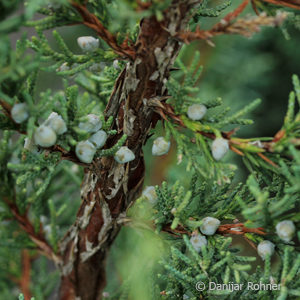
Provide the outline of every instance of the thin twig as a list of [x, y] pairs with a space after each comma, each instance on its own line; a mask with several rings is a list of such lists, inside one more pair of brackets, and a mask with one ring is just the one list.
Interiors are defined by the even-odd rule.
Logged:
[[230, 149], [237, 154], [241, 156], [244, 156], [244, 153], [239, 150], [233, 146], [231, 145], [230, 144]]
[[263, 154], [258, 152], [257, 155], [267, 162], [268, 163], [274, 167], [278, 167], [278, 165], [268, 158]]
[[177, 33], [177, 38], [178, 38], [186, 43], [189, 43], [195, 40], [205, 40], [214, 46], [210, 39], [215, 36], [225, 34], [237, 34], [242, 35], [246, 37], [251, 37], [255, 33], [260, 31], [260, 27], [265, 26], [278, 26], [283, 23], [288, 13], [282, 12], [273, 17], [274, 16], [268, 16], [264, 13], [258, 15], [253, 17], [249, 17], [238, 19], [237, 18], [244, 10], [248, 4], [250, 0], [246, 0], [232, 12], [226, 15], [220, 22], [215, 25], [209, 30], [201, 30], [198, 26], [194, 32], [186, 31]]
[[261, 1], [266, 2], [274, 5], [283, 6], [295, 9], [300, 9], [300, 1], [298, 0], [263, 0]]
[[245, 227], [246, 226], [242, 223], [238, 223], [236, 224], [224, 224], [220, 225], [217, 231], [218, 233], [223, 234], [230, 234], [239, 235], [247, 233], [253, 233], [261, 235], [266, 235], [266, 233], [262, 227], [255, 228], [251, 228]]
[[40, 233], [36, 233], [34, 227], [29, 219], [26, 212], [25, 216], [21, 214], [18, 208], [15, 203], [12, 202], [6, 198], [4, 198], [4, 200], [10, 209], [11, 212], [15, 218], [15, 219], [18, 223], [21, 229], [27, 233], [29, 237], [36, 245], [40, 253], [56, 263], [58, 265], [60, 264], [61, 260], [60, 256], [56, 254], [45, 238], [44, 233], [41, 226], [41, 228]]
[[25, 299], [25, 300], [29, 300], [31, 299], [30, 284], [31, 278], [30, 280], [31, 264], [31, 258], [28, 250], [23, 250], [22, 253], [22, 275], [20, 281], [20, 287]]
[[253, 249], [257, 251], [257, 248], [255, 244], [244, 235], [243, 234], [243, 238], [246, 240], [247, 244], [248, 242], [249, 244]]
[[[183, 121], [180, 115], [176, 114], [173, 107], [169, 104], [166, 103], [161, 100], [153, 99], [149, 99], [148, 105], [152, 106], [155, 112], [160, 115], [161, 119], [168, 121], [167, 116], [176, 124], [183, 128], [187, 128]], [[244, 156], [244, 153], [235, 147], [234, 145], [241, 145], [241, 142], [237, 141], [232, 141], [231, 136], [238, 130], [234, 129], [233, 130], [226, 132], [225, 131], [221, 132], [223, 138], [228, 140], [230, 145], [229, 146], [232, 151], [241, 156]], [[263, 147], [264, 151], [272, 153], [272, 146], [274, 142], [278, 142], [284, 135], [284, 131], [280, 130], [275, 136], [273, 140], [269, 143], [263, 143]], [[215, 139], [216, 137], [214, 133], [210, 132], [201, 131], [197, 131], [197, 133], [210, 139]], [[264, 155], [258, 152], [259, 157], [264, 160], [271, 165], [278, 168], [278, 165]], [[195, 139], [191, 139], [192, 142], [195, 143]]]
[[16, 127], [17, 127], [17, 131], [22, 134], [26, 134], [25, 132], [20, 129], [20, 124], [16, 123], [12, 117], [11, 114], [12, 106], [8, 103], [5, 101], [1, 99], [0, 100], [0, 105], [2, 108], [3, 113], [9, 118], [11, 122], [13, 122]]
[[88, 27], [96, 31], [99, 37], [104, 41], [119, 55], [123, 57], [127, 57], [131, 59], [135, 59], [135, 51], [132, 47], [128, 45], [128, 38], [125, 39], [121, 45], [118, 44], [116, 36], [114, 35], [106, 28], [104, 26], [96, 16], [90, 12], [89, 11], [86, 7], [78, 3], [74, 2], [70, 3], [80, 14], [83, 20], [83, 24]]
[[[247, 233], [254, 233], [260, 235], [265, 235], [267, 234], [264, 229], [265, 228], [260, 227], [254, 228], [250, 228], [246, 227], [243, 223], [235, 223], [233, 224], [223, 224], [218, 227], [217, 232], [217, 233], [222, 235], [226, 234], [239, 235], [244, 235]], [[155, 230], [155, 225], [152, 221], [152, 223], [147, 223], [139, 221], [138, 221], [127, 217], [121, 220], [123, 221], [118, 223], [121, 223], [127, 226], [137, 227], [143, 229], [151, 230]], [[187, 229], [181, 225], [179, 225], [174, 229], [171, 228], [171, 224], [167, 224], [162, 227], [161, 231], [178, 237], [178, 235], [184, 234], [191, 235], [192, 233]]]

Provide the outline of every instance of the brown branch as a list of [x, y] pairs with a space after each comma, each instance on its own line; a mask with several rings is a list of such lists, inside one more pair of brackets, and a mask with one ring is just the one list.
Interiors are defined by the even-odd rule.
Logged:
[[[266, 235], [266, 233], [263, 228], [260, 227], [256, 228], [250, 228], [246, 227], [243, 223], [239, 223], [235, 224], [223, 224], [218, 227], [217, 232], [217, 233], [222, 235], [226, 234], [239, 235], [243, 235], [247, 233], [253, 233], [261, 235]], [[176, 229], [171, 229], [171, 224], [166, 224], [162, 229], [162, 231], [170, 234], [178, 236], [178, 234], [184, 234], [191, 235], [191, 232], [180, 225], [175, 228]]]
[[28, 250], [24, 249], [23, 248], [21, 255], [21, 260], [22, 268], [21, 277], [19, 278], [9, 274], [9, 279], [17, 285], [20, 289], [24, 296], [24, 300], [30, 300], [32, 296], [31, 295], [30, 287], [31, 281], [30, 275], [31, 269], [31, 265], [32, 261], [36, 258], [36, 254], [34, 257], [30, 255]]
[[[223, 224], [219, 226], [216, 232], [218, 234], [225, 235], [229, 234], [230, 235], [242, 235], [245, 240], [256, 250], [255, 244], [248, 239], [245, 235], [247, 233], [252, 233], [260, 235], [265, 235], [267, 234], [262, 227], [254, 228], [250, 228], [246, 227], [243, 223], [236, 223], [232, 224]], [[166, 224], [162, 227], [161, 232], [166, 233], [175, 237], [179, 237], [184, 234], [190, 236], [194, 233], [180, 224], [174, 229], [171, 228], [171, 224]], [[122, 225], [131, 226], [135, 228], [139, 228], [154, 231], [156, 227], [154, 222], [149, 222], [145, 223], [145, 222], [136, 221], [130, 218], [126, 218], [122, 221]]]
[[13, 214], [14, 218], [18, 223], [21, 229], [27, 233], [30, 239], [34, 242], [37, 247], [38, 251], [49, 259], [53, 261], [58, 265], [60, 264], [61, 260], [60, 256], [56, 254], [52, 248], [48, 243], [44, 236], [42, 227], [42, 225], [39, 233], [36, 233], [34, 227], [28, 217], [27, 214], [22, 215], [19, 210], [15, 203], [12, 202], [6, 198], [4, 198], [5, 203], [7, 204], [10, 209], [11, 213]]
[[254, 11], [257, 16], [259, 15], [259, 12], [256, 5], [256, 1], [255, 0], [251, 0], [251, 5]]
[[268, 158], [263, 154], [262, 153], [258, 153], [256, 154], [268, 163], [274, 167], [276, 167], [277, 169], [278, 165]]
[[[232, 224], [224, 224], [220, 225], [216, 233], [223, 235], [242, 235], [245, 240], [253, 249], [257, 250], [255, 243], [250, 240], [246, 237], [246, 233], [254, 233], [260, 235], [265, 235], [267, 234], [262, 227], [254, 228], [249, 228], [245, 227], [243, 223], [236, 223]], [[175, 237], [180, 237], [180, 235], [185, 234], [190, 236], [194, 233], [186, 229], [181, 225], [179, 225], [174, 229], [171, 228], [171, 224], [165, 224], [161, 230], [163, 232], [171, 235]], [[127, 218], [123, 225], [131, 225], [132, 227], [136, 227], [149, 230], [155, 230], [155, 226], [154, 222], [148, 224], [141, 222], [137, 222]], [[195, 231], [198, 233], [198, 230]]]
[[104, 41], [119, 55], [123, 57], [127, 57], [133, 60], [136, 55], [136, 53], [133, 47], [128, 45], [128, 38], [124, 40], [124, 42], [120, 45], [118, 44], [116, 36], [115, 36], [107, 29], [104, 26], [97, 17], [93, 14], [84, 6], [76, 2], [71, 2], [71, 4], [80, 14], [83, 20], [83, 24], [97, 32], [98, 36]]
[[1, 99], [0, 100], [0, 106], [1, 106], [4, 113], [10, 120], [12, 122], [13, 122], [16, 127], [18, 132], [22, 134], [26, 134], [25, 132], [20, 129], [20, 124], [16, 123], [13, 118], [12, 119], [11, 112], [12, 106], [8, 103], [5, 101]]
[[241, 156], [244, 156], [244, 153], [239, 150], [235, 147], [231, 145], [230, 144], [230, 149], [237, 154]]
[[160, 116], [163, 120], [168, 121], [167, 116], [172, 119], [173, 122], [181, 126], [181, 127], [185, 127], [184, 123], [183, 122], [179, 116], [175, 114], [174, 108], [169, 104], [164, 101], [170, 98], [170, 96], [163, 96], [165, 97], [160, 97], [152, 98], [148, 100], [147, 105], [153, 108], [156, 113], [160, 115]]
[[[255, 244], [250, 240], [246, 237], [246, 233], [254, 233], [260, 235], [264, 235], [268, 234], [264, 231], [264, 229], [260, 227], [256, 228], [249, 228], [245, 227], [243, 223], [236, 223], [234, 224], [224, 224], [220, 225], [216, 233], [223, 235], [242, 235], [245, 240], [250, 246], [256, 250], [257, 248]], [[171, 228], [171, 224], [167, 224], [160, 230], [163, 232], [171, 235], [175, 237], [180, 237], [180, 235], [185, 234], [189, 236], [190, 236], [194, 233], [186, 229], [181, 225], [179, 225], [174, 229]], [[155, 230], [155, 225], [153, 222], [151, 225], [138, 222], [138, 223], [129, 219], [128, 219], [126, 225], [130, 224], [134, 227], [138, 226], [140, 228], [151, 230]]]
[[178, 235], [183, 234], [191, 235], [191, 232], [190, 232], [181, 225], [179, 225], [174, 229], [171, 228], [171, 224], [167, 224], [162, 228], [162, 232], [164, 232], [178, 237]]
[[31, 258], [29, 253], [28, 250], [23, 250], [22, 253], [22, 275], [20, 281], [20, 287], [23, 294], [25, 300], [29, 300], [31, 299], [30, 284], [30, 280], [31, 262]]
[[[223, 18], [224, 22], [228, 23], [232, 21], [238, 17], [244, 10], [247, 6], [249, 2], [249, 0], [244, 0], [234, 11], [229, 13]], [[223, 22], [222, 21], [216, 25], [214, 26], [221, 26]]]
[[[298, 0], [260, 0], [260, 1], [264, 2], [278, 6], [281, 6], [290, 8], [300, 10], [300, 1]], [[256, 0], [251, 0], [251, 4], [253, 9], [257, 16], [259, 13], [258, 9], [256, 5], [256, 2], [260, 2]]]
[[224, 224], [220, 225], [217, 231], [217, 233], [222, 234], [226, 234], [243, 235], [247, 233], [253, 233], [261, 235], [266, 235], [266, 233], [263, 228], [260, 227], [256, 228], [250, 228], [246, 227], [243, 223], [237, 223], [235, 224]]
[[[168, 121], [170, 119], [176, 124], [183, 128], [187, 128], [186, 127], [180, 115], [175, 114], [174, 108], [169, 104], [165, 103], [164, 100], [168, 99], [169, 96], [158, 99], [157, 98], [148, 100], [148, 105], [152, 107], [157, 114], [159, 114], [162, 120]], [[234, 129], [227, 132], [221, 132], [223, 138], [228, 139], [230, 144], [229, 146], [232, 151], [241, 156], [244, 156], [244, 153], [235, 147], [234, 145], [241, 145], [241, 142], [231, 140], [231, 136], [238, 130]], [[284, 130], [280, 130], [275, 136], [271, 142], [267, 142], [263, 143], [263, 147], [264, 151], [272, 153], [272, 146], [282, 138], [286, 135]], [[262, 153], [256, 153], [259, 157], [274, 167], [278, 167], [278, 165], [276, 164]], [[200, 131], [196, 132], [210, 139], [215, 139], [216, 137], [214, 133], [210, 132]], [[190, 140], [195, 143], [194, 139]]]
[[212, 37], [224, 34], [237, 34], [242, 35], [246, 37], [251, 37], [255, 33], [260, 32], [260, 27], [265, 26], [278, 26], [283, 23], [288, 14], [283, 12], [274, 17], [268, 16], [264, 13], [257, 16], [251, 17], [246, 18], [236, 19], [243, 11], [249, 3], [249, 0], [245, 0], [238, 8], [224, 17], [220, 22], [215, 25], [209, 30], [201, 30], [198, 26], [195, 32], [185, 31], [187, 32], [182, 31], [177, 34], [177, 38], [184, 41], [185, 43], [189, 43], [195, 40], [206, 40], [213, 45], [210, 40]]
[[261, 1], [266, 2], [274, 5], [287, 7], [300, 10], [300, 1], [298, 0], [263, 0]]
[[177, 36], [180, 39], [187, 43], [189, 43], [192, 41], [200, 39], [208, 39], [214, 36], [214, 32], [218, 32], [222, 28], [229, 25], [232, 20], [236, 18], [241, 14], [248, 4], [250, 0], [245, 0], [233, 11], [228, 14], [218, 23], [210, 30], [200, 30], [199, 26], [198, 28], [197, 26], [196, 32], [179, 32]]
[[243, 237], [247, 243], [249, 243], [250, 246], [256, 251], [257, 251], [257, 247], [256, 247], [255, 243], [250, 240], [244, 235], [243, 236]]
[[12, 109], [11, 105], [3, 100], [0, 99], [0, 104], [2, 107], [5, 115], [11, 119], [13, 122], [13, 119], [11, 117], [11, 109]]
[[275, 135], [272, 141], [272, 143], [275, 143], [279, 141], [284, 137], [285, 137], [286, 132], [284, 131], [286, 130], [282, 129], [278, 131]]
[[226, 33], [227, 34], [237, 34], [242, 35], [246, 37], [251, 37], [255, 33], [259, 32], [262, 26], [277, 26], [281, 25], [287, 16], [287, 13], [282, 12], [278, 14], [274, 17], [268, 16], [264, 13], [263, 13], [258, 16], [251, 17], [242, 19], [237, 19], [234, 23], [227, 25], [221, 26], [217, 28], [213, 28], [211, 31], [212, 35], [218, 35]]
[[[169, 96], [160, 97], [152, 98], [148, 100], [148, 105], [153, 108], [154, 112], [156, 112], [155, 119], [161, 118], [161, 120], [167, 121], [171, 120], [182, 128], [186, 128], [181, 116], [176, 114], [174, 108], [169, 104], [164, 102], [171, 97]], [[247, 141], [243, 141], [238, 139], [231, 139], [231, 136], [237, 132], [239, 128], [235, 128], [227, 132], [225, 131], [221, 132], [222, 138], [229, 140], [229, 147], [232, 151], [241, 156], [245, 155], [241, 150], [237, 149], [235, 145], [242, 146], [248, 143]], [[274, 153], [274, 145], [287, 135], [285, 129], [280, 129], [275, 135], [271, 142], [264, 142], [256, 141], [256, 146], [263, 150], [265, 152]], [[263, 160], [277, 169], [279, 166], [266, 156], [260, 152], [255, 153]], [[195, 131], [199, 134], [210, 139], [214, 140], [216, 137], [213, 132], [199, 131]], [[298, 140], [291, 140], [292, 143], [298, 143]], [[191, 138], [191, 142], [194, 143], [196, 142], [194, 138]]]

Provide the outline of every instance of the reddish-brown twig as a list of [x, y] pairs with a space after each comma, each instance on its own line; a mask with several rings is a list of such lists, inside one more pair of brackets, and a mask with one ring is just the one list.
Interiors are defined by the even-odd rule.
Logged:
[[237, 19], [237, 18], [244, 10], [248, 4], [250, 0], [245, 0], [239, 7], [232, 12], [226, 15], [220, 22], [215, 25], [209, 30], [200, 30], [199, 26], [194, 32], [186, 31], [186, 32], [178, 32], [177, 37], [187, 43], [196, 40], [205, 40], [213, 45], [210, 39], [215, 36], [223, 34], [237, 34], [242, 35], [246, 37], [251, 37], [255, 33], [260, 31], [260, 27], [265, 26], [278, 26], [284, 21], [287, 16], [284, 12], [279, 14], [274, 17], [268, 16], [264, 13], [254, 17], [252, 17]]
[[[228, 23], [237, 18], [244, 10], [248, 4], [249, 2], [249, 0], [244, 0], [234, 11], [227, 14], [223, 19], [224, 21]], [[222, 23], [224, 22], [221, 22], [219, 23], [212, 28], [222, 26]]]
[[[148, 104], [153, 107], [156, 113], [160, 115], [163, 120], [168, 121], [168, 117], [176, 124], [183, 128], [187, 128], [184, 123], [180, 116], [176, 114], [173, 107], [170, 104], [163, 102], [170, 97], [162, 97], [164, 98], [156, 99], [158, 98], [149, 99]], [[232, 151], [241, 156], [244, 156], [245, 154], [234, 146], [234, 144], [241, 145], [241, 142], [237, 141], [232, 141], [231, 136], [238, 130], [233, 128], [233, 130], [226, 132], [221, 133], [224, 138], [229, 140], [230, 146], [229, 146]], [[264, 143], [263, 149], [268, 152], [272, 152], [271, 144], [283, 137], [282, 130], [274, 137], [272, 142], [268, 143]], [[256, 153], [259, 157], [274, 167], [278, 167], [278, 165], [276, 164], [262, 153]], [[200, 131], [196, 132], [210, 139], [215, 139], [215, 134], [210, 132]], [[195, 143], [195, 139], [191, 139], [192, 142]]]
[[205, 40], [210, 38], [217, 34], [217, 32], [221, 32], [221, 30], [224, 31], [224, 27], [229, 25], [231, 21], [239, 16], [248, 4], [250, 0], [244, 0], [242, 4], [237, 7], [233, 12], [231, 12], [224, 17], [220, 22], [213, 26], [211, 30], [201, 30], [198, 26], [195, 32], [179, 32], [177, 36], [179, 38], [188, 43], [194, 40], [205, 39]]
[[257, 16], [259, 15], [259, 12], [256, 5], [256, 1], [255, 0], [251, 0], [251, 5], [254, 11]]
[[286, 130], [282, 129], [278, 131], [275, 135], [272, 141], [274, 143], [278, 142], [280, 140], [284, 137], [286, 132], [284, 131]]
[[18, 132], [21, 132], [19, 133], [24, 134], [25, 132], [20, 129], [20, 124], [16, 123], [13, 118], [12, 119], [11, 112], [12, 106], [8, 103], [5, 101], [0, 99], [0, 105], [2, 108], [3, 113], [14, 123], [17, 128]]
[[217, 231], [217, 233], [221, 234], [225, 234], [242, 235], [245, 240], [250, 244], [250, 246], [256, 250], [256, 246], [252, 241], [247, 238], [245, 234], [248, 233], [253, 233], [261, 235], [266, 235], [266, 233], [263, 228], [259, 227], [260, 228], [249, 228], [245, 227], [243, 223], [237, 223], [235, 224], [226, 224], [220, 225]]
[[244, 156], [244, 153], [239, 150], [233, 146], [231, 145], [230, 144], [230, 149], [237, 154], [241, 156]]
[[[169, 104], [164, 101], [171, 97], [167, 96], [165, 97], [157, 98], [153, 98], [148, 100], [148, 105], [153, 107], [156, 113], [159, 114], [162, 120], [168, 121], [168, 117], [176, 124], [183, 128], [187, 128], [184, 123], [180, 116], [176, 114], [173, 107]], [[223, 138], [228, 139], [230, 144], [229, 146], [232, 151], [241, 156], [244, 156], [245, 154], [234, 146], [234, 144], [241, 145], [240, 141], [236, 141], [231, 140], [231, 136], [238, 130], [234, 129], [227, 132], [221, 132]], [[274, 142], [278, 141], [283, 137], [285, 132], [281, 129], [275, 136], [273, 140], [269, 143], [263, 143], [263, 149], [268, 152], [272, 152], [272, 148], [271, 146]], [[271, 160], [262, 153], [256, 153], [259, 157], [274, 167], [278, 167], [278, 165]], [[200, 131], [196, 132], [210, 139], [215, 139], [215, 134], [210, 132]], [[195, 143], [195, 139], [191, 139], [192, 142]]]
[[173, 106], [164, 102], [171, 96], [164, 96], [166, 97], [154, 98], [149, 99], [147, 103], [148, 105], [153, 107], [155, 112], [159, 114], [161, 117], [163, 119], [167, 121], [167, 116], [173, 120], [173, 122], [181, 126], [181, 127], [185, 127], [184, 123], [183, 122], [180, 117], [175, 112]]
[[257, 250], [257, 248], [255, 244], [255, 243], [250, 240], [249, 240], [244, 234], [243, 237], [248, 244], [255, 250]]
[[84, 6], [78, 3], [74, 2], [71, 2], [72, 6], [78, 11], [81, 16], [83, 20], [83, 24], [88, 27], [96, 31], [99, 37], [109, 45], [118, 55], [132, 59], [136, 58], [135, 57], [135, 51], [133, 47], [128, 45], [128, 38], [124, 40], [124, 42], [120, 45], [118, 44], [116, 36], [115, 36], [107, 29], [104, 26], [97, 17], [93, 14]]
[[174, 229], [171, 228], [171, 224], [168, 224], [166, 225], [162, 228], [163, 233], [164, 232], [175, 236], [179, 236], [181, 234], [186, 234], [190, 235], [191, 234], [188, 230], [183, 227], [184, 226], [179, 225]]
[[300, 1], [298, 0], [251, 0], [252, 7], [254, 11], [258, 16], [259, 14], [259, 12], [256, 3], [257, 2], [261, 1], [264, 2], [279, 6], [282, 6], [299, 10], [300, 8]]
[[267, 162], [268, 163], [274, 167], [278, 167], [278, 165], [268, 158], [263, 154], [258, 152], [257, 155]]
[[10, 104], [0, 99], [0, 104], [3, 110], [4, 114], [10, 118], [11, 118], [11, 113], [10, 113], [12, 108]]
[[298, 0], [263, 0], [261, 1], [266, 2], [274, 5], [283, 6], [295, 9], [300, 9], [300, 1]]
[[45, 238], [41, 227], [40, 233], [36, 233], [34, 227], [29, 219], [27, 215], [27, 213], [23, 214], [21, 214], [18, 208], [15, 203], [11, 202], [8, 198], [4, 198], [4, 200], [10, 209], [11, 213], [13, 214], [14, 218], [18, 223], [21, 229], [25, 231], [28, 235], [31, 240], [35, 243], [39, 252], [48, 258], [53, 261], [54, 261], [58, 266], [61, 260], [60, 256], [56, 254]]
[[[227, 234], [232, 235], [238, 235], [243, 236], [244, 239], [248, 242], [250, 246], [256, 250], [256, 246], [252, 241], [247, 238], [246, 233], [254, 233], [260, 235], [264, 235], [268, 234], [264, 231], [264, 229], [260, 227], [256, 228], [249, 228], [245, 227], [243, 223], [238, 223], [236, 224], [224, 224], [220, 225], [217, 231], [217, 233], [223, 235]], [[170, 224], [166, 224], [162, 229], [162, 232], [164, 232], [172, 235], [177, 237], [183, 234], [191, 235], [194, 233], [192, 233], [180, 225], [176, 228], [172, 229]]]
[[30, 282], [31, 262], [31, 258], [29, 253], [28, 250], [23, 250], [22, 253], [22, 273], [20, 281], [20, 287], [23, 294], [25, 300], [30, 300], [31, 298], [30, 286]]
[[[243, 223], [238, 223], [234, 224], [223, 224], [218, 227], [217, 233], [222, 235], [226, 234], [239, 235], [244, 235], [247, 233], [253, 233], [261, 235], [265, 235], [267, 234], [262, 227], [254, 228], [250, 228], [246, 227]], [[184, 234], [191, 235], [192, 233], [187, 230], [187, 229], [180, 225], [178, 226], [174, 229], [171, 228], [171, 224], [166, 224], [162, 229], [162, 231], [170, 234], [178, 236], [180, 234]]]
[[246, 226], [242, 223], [239, 223], [235, 224], [224, 224], [220, 225], [216, 233], [225, 234], [243, 235], [246, 233], [255, 233], [261, 235], [266, 235], [266, 233], [263, 228], [260, 227], [256, 228], [252, 228], [244, 227]]

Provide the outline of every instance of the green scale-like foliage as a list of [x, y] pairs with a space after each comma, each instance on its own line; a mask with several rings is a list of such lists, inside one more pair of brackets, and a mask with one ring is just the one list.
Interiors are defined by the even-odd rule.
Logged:
[[[293, 213], [287, 214], [292, 209], [299, 212], [299, 194], [297, 199], [289, 194], [289, 185], [287, 185], [275, 175], [273, 184], [266, 186], [261, 178], [258, 182], [251, 176], [248, 180], [246, 186], [238, 185], [235, 189], [227, 184], [215, 193], [214, 188], [205, 182], [199, 185], [195, 181], [188, 192], [177, 183], [169, 189], [165, 182], [159, 190], [157, 187], [158, 202], [154, 207], [154, 220], [160, 229], [169, 224], [175, 229], [178, 225], [190, 232], [200, 227], [202, 223], [201, 219], [207, 216], [216, 217], [221, 220], [234, 220], [241, 209], [249, 227], [263, 227], [270, 233], [275, 231], [275, 224], [284, 219], [289, 219], [298, 222], [297, 214]], [[172, 259], [161, 261], [168, 275], [161, 275], [167, 282], [166, 291], [170, 300], [180, 290], [181, 295], [186, 294], [197, 298], [198, 292], [194, 288], [197, 282], [201, 281], [208, 286], [210, 281], [221, 284], [239, 283], [247, 286], [248, 282], [269, 283], [271, 275], [275, 283], [281, 283], [282, 287], [280, 291], [259, 291], [259, 295], [265, 299], [272, 299], [277, 296], [281, 299], [286, 299], [287, 295], [294, 296], [299, 295], [299, 278], [296, 274], [299, 272], [300, 254], [294, 250], [298, 249], [292, 241], [289, 247], [277, 237], [271, 234], [267, 238], [276, 244], [279, 255], [283, 255], [283, 264], [275, 269], [270, 267], [270, 257], [266, 259], [264, 270], [258, 267], [255, 273], [247, 273], [251, 268], [251, 263], [257, 258], [237, 254], [240, 250], [231, 246], [233, 239], [215, 235], [208, 238], [208, 245], [202, 249], [201, 253], [197, 253], [190, 242], [188, 236], [184, 234], [182, 242], [178, 234], [175, 246], [171, 247]], [[227, 299], [235, 299], [239, 297], [252, 300], [257, 291], [247, 291], [243, 289], [235, 292], [226, 291], [204, 292], [203, 296], [223, 296]], [[247, 238], [257, 244], [263, 238], [256, 234], [248, 233]], [[265, 187], [262, 192], [259, 187], [259, 181]], [[176, 259], [181, 260], [181, 264], [177, 265]], [[174, 288], [173, 285], [179, 283], [180, 287]], [[177, 199], [183, 199], [179, 204]]]
[[[177, 125], [171, 121], [166, 123], [166, 136], [172, 136], [176, 142], [179, 162], [185, 164], [187, 173], [193, 171], [193, 175], [188, 186], [182, 186], [179, 181], [170, 186], [165, 181], [160, 187], [156, 186], [157, 203], [153, 205], [152, 219], [158, 232], [179, 229], [172, 246], [170, 259], [166, 258], [161, 262], [166, 271], [158, 276], [165, 281], [164, 294], [161, 299], [198, 299], [199, 291], [195, 288], [200, 281], [209, 287], [209, 281], [221, 284], [235, 283], [242, 284], [245, 288], [235, 291], [221, 290], [200, 292], [205, 298], [214, 299], [218, 297], [226, 299], [253, 299], [257, 294], [260, 299], [285, 299], [299, 296], [299, 254], [297, 242], [283, 242], [276, 234], [276, 224], [284, 220], [290, 220], [297, 224], [299, 220], [299, 162], [298, 143], [299, 113], [295, 112], [296, 96], [299, 100], [299, 79], [294, 74], [293, 79], [295, 91], [290, 93], [287, 111], [281, 131], [285, 134], [273, 147], [271, 157], [278, 165], [273, 167], [254, 155], [259, 152], [265, 152], [252, 141], [270, 141], [270, 138], [244, 139], [245, 144], [238, 149], [243, 150], [246, 165], [252, 173], [245, 184], [233, 182], [234, 166], [216, 162], [212, 157], [208, 139], [198, 132], [215, 133], [216, 136], [221, 136], [220, 130], [231, 124], [247, 125], [251, 124], [251, 120], [244, 120], [240, 118], [256, 107], [260, 101], [256, 101], [231, 116], [225, 117], [229, 110], [224, 108], [221, 116], [214, 115], [213, 108], [217, 105], [222, 105], [221, 100], [205, 101], [190, 95], [196, 95], [199, 87], [193, 88], [201, 73], [201, 68], [197, 67], [199, 57], [197, 53], [190, 69], [186, 68], [179, 58], [178, 62], [184, 77], [174, 75], [169, 81], [168, 86], [171, 97], [168, 101], [175, 109], [176, 114], [181, 117], [189, 133], [176, 130]], [[272, 267], [271, 258], [267, 256], [263, 269], [259, 265], [253, 274], [252, 263], [257, 257], [239, 255], [240, 249], [232, 246], [232, 239], [218, 235], [208, 236], [208, 244], [197, 253], [186, 234], [182, 236], [180, 229], [190, 234], [201, 227], [203, 218], [208, 216], [217, 218], [226, 223], [233, 223], [242, 214], [245, 226], [249, 228], [264, 228], [268, 234], [264, 236], [250, 232], [245, 234], [245, 238], [256, 245], [265, 239], [272, 241], [276, 246], [276, 250], [282, 259], [276, 267]], [[193, 121], [185, 117], [187, 107], [194, 103], [204, 104], [209, 111], [201, 121]], [[281, 290], [257, 290], [246, 289], [248, 282], [267, 284], [271, 282], [281, 284]], [[193, 136], [197, 145], [192, 148], [189, 141]], [[143, 195], [138, 203], [148, 200]], [[294, 160], [287, 159], [287, 155]]]

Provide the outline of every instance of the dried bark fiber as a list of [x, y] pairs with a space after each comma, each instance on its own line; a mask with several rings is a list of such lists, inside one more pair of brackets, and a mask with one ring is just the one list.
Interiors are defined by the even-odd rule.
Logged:
[[185, 29], [190, 16], [189, 12], [199, 1], [185, 0], [187, 1], [174, 1], [164, 14], [164, 20], [159, 22], [153, 17], [146, 18], [141, 21], [139, 36], [135, 46], [136, 54], [134, 61], [128, 62], [126, 67], [121, 73], [116, 82], [105, 112], [105, 117], [114, 116], [114, 121], [112, 128], [118, 130], [118, 135], [113, 137], [107, 142], [109, 146], [113, 145], [122, 134], [127, 134], [128, 138], [126, 144], [135, 154], [135, 160], [125, 164], [119, 164], [111, 157], [96, 159], [90, 167], [85, 169], [85, 176], [81, 191], [82, 203], [78, 212], [75, 224], [71, 227], [61, 243], [60, 250], [63, 260], [60, 268], [62, 275], [60, 294], [60, 300], [69, 300], [73, 299], [90, 300], [101, 299], [103, 289], [106, 285], [105, 260], [110, 247], [119, 232], [122, 225], [122, 219], [125, 215], [128, 208], [139, 195], [143, 184], [145, 168], [142, 147], [146, 141], [150, 128], [154, 126], [158, 119], [148, 101], [153, 98], [162, 97], [167, 94], [166, 84], [170, 69], [174, 63], [181, 46], [179, 41], [175, 37], [177, 32]]

